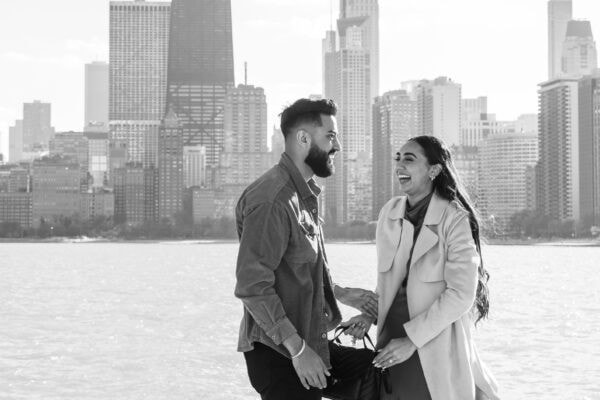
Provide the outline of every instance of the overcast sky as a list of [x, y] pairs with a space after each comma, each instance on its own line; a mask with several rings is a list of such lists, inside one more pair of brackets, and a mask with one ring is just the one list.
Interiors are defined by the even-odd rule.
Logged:
[[[523, 113], [535, 113], [537, 109], [537, 84], [547, 78], [547, 0], [380, 0], [381, 92], [397, 89], [402, 81], [446, 75], [462, 85], [464, 97], [488, 96], [489, 112], [496, 113], [499, 119], [513, 119]], [[37, 99], [52, 103], [52, 122], [58, 131], [81, 130], [83, 124], [84, 64], [96, 60], [108, 61], [108, 0], [20, 0], [4, 2], [0, 18], [0, 130], [4, 135], [1, 148], [6, 149], [8, 126], [22, 116], [22, 103]], [[284, 105], [299, 97], [321, 93], [321, 40], [331, 21], [329, 0], [232, 0], [236, 83], [243, 83], [243, 62], [249, 62], [249, 83], [262, 87], [266, 90], [270, 125], [276, 122], [276, 116]], [[574, 19], [591, 19], [594, 35], [600, 35], [600, 0], [574, 0]], [[339, 1], [333, 0], [333, 16], [337, 17]]]

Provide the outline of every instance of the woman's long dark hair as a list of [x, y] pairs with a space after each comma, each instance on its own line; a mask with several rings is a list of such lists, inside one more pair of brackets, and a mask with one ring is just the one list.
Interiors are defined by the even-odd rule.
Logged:
[[450, 201], [457, 200], [468, 212], [471, 231], [480, 259], [478, 271], [478, 283], [475, 302], [475, 306], [478, 314], [476, 323], [487, 317], [489, 310], [489, 291], [487, 285], [489, 278], [489, 274], [484, 266], [481, 249], [478, 214], [463, 186], [453, 162], [450, 150], [442, 140], [432, 136], [418, 136], [408, 140], [416, 143], [421, 146], [430, 165], [438, 164], [443, 168], [433, 182], [434, 188], [441, 197]]

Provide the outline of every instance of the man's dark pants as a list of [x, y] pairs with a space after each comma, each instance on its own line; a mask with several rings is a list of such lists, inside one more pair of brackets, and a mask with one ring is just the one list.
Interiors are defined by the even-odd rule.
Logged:
[[291, 361], [276, 351], [265, 345], [255, 342], [253, 350], [243, 353], [246, 361], [250, 381], [255, 390], [261, 395], [262, 400], [322, 400], [322, 390], [314, 388], [307, 390], [302, 386]]

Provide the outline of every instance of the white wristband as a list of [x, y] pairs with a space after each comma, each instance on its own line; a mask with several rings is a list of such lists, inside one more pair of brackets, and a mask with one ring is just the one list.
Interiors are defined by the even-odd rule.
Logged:
[[301, 348], [297, 354], [290, 357], [293, 359], [294, 359], [300, 356], [304, 351], [306, 347], [306, 343], [304, 339], [302, 339], [302, 344]]

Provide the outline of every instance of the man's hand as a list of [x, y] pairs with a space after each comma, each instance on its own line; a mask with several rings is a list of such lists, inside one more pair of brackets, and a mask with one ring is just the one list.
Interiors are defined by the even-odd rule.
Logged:
[[306, 348], [300, 356], [292, 359], [292, 363], [301, 382], [305, 389], [309, 390], [311, 386], [321, 389], [324, 389], [327, 385], [326, 376], [330, 376], [330, 374], [322, 360], [307, 344]]
[[335, 296], [341, 303], [357, 309], [374, 319], [377, 319], [378, 301], [378, 295], [371, 291], [359, 288], [343, 288], [336, 284], [334, 291]]
[[353, 317], [349, 320], [341, 323], [340, 326], [345, 327], [349, 327], [344, 333], [352, 336], [356, 339], [363, 339], [365, 335], [369, 330], [374, 319], [364, 314], [360, 314]]
[[[301, 355], [292, 359], [292, 363], [299, 378], [302, 385], [309, 391], [311, 386], [322, 389], [326, 388], [326, 376], [330, 376], [330, 374], [321, 358], [306, 343]], [[298, 334], [294, 334], [283, 342], [284, 345], [289, 352], [291, 356], [298, 354], [302, 348], [303, 341]]]

